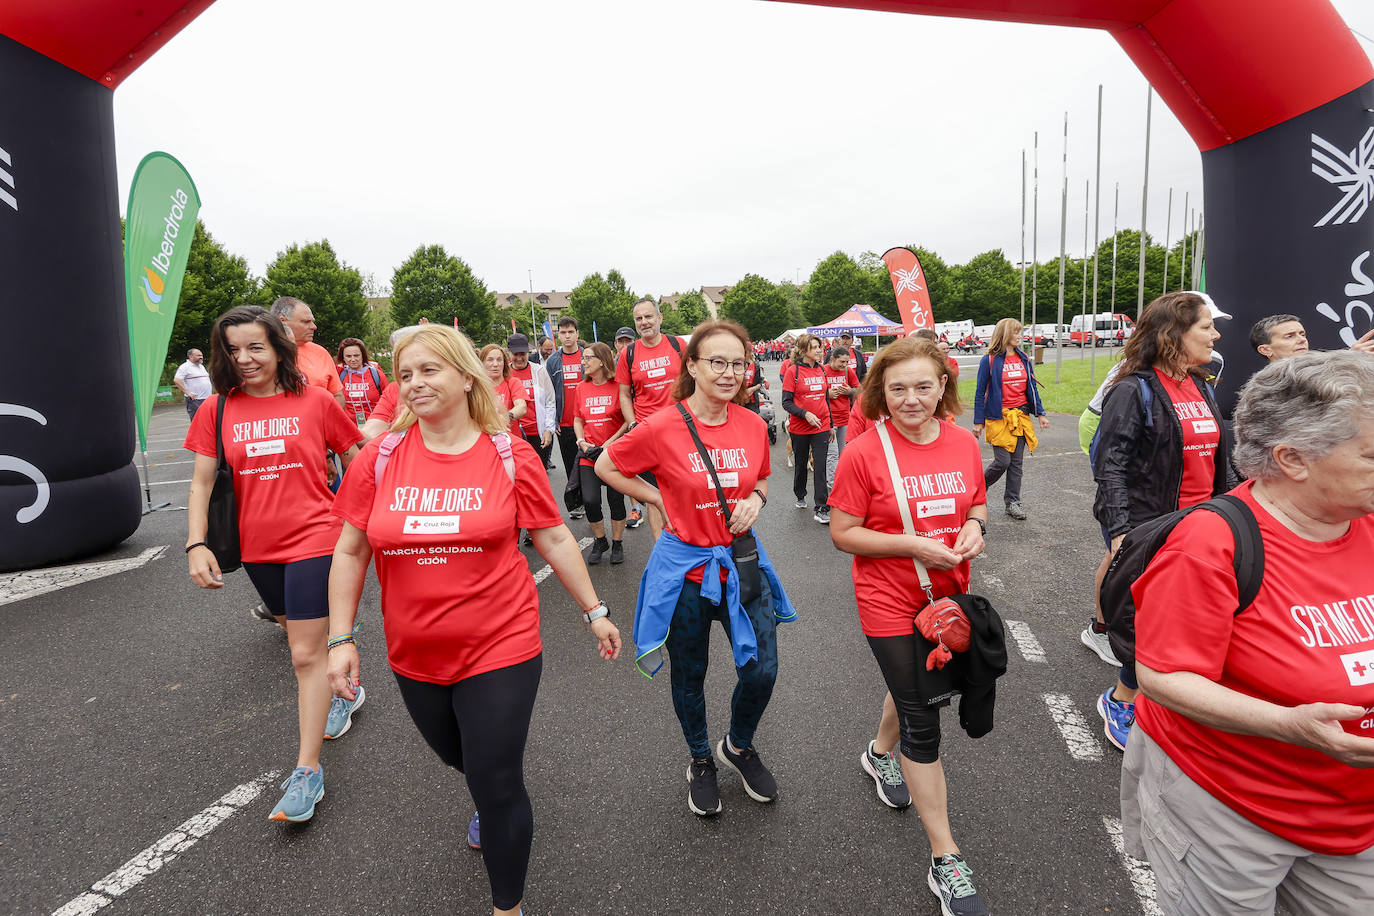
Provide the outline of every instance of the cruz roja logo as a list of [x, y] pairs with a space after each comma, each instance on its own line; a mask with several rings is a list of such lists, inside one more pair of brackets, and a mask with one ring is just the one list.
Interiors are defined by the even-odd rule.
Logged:
[[11, 192], [15, 187], [14, 177], [10, 170], [12, 163], [10, 154], [4, 149], [0, 147], [0, 200], [16, 211], [18, 210], [18, 202], [15, 196]]
[[1312, 172], [1341, 190], [1342, 198], [1313, 226], [1317, 227], [1360, 221], [1374, 196], [1374, 127], [1369, 127], [1353, 150], [1344, 152], [1317, 134], [1311, 134], [1312, 149]]
[[159, 249], [152, 257], [142, 279], [142, 291], [146, 306], [151, 312], [160, 313], [159, 305], [162, 301], [167, 273], [170, 268], [182, 222], [185, 216], [185, 208], [188, 202], [188, 197], [184, 190], [178, 188], [169, 198], [171, 204], [168, 214], [164, 220], [164, 232]]
[[[1351, 280], [1343, 289], [1347, 299], [1343, 314], [1326, 302], [1316, 304], [1316, 311], [1339, 326], [1339, 336], [1346, 346], [1353, 346], [1357, 341], [1374, 323], [1374, 309], [1368, 302], [1374, 292], [1374, 282], [1363, 270], [1364, 262], [1371, 256], [1371, 251], [1366, 250], [1357, 255], [1350, 264]], [[1364, 318], [1357, 331], [1357, 316], [1362, 313]]]

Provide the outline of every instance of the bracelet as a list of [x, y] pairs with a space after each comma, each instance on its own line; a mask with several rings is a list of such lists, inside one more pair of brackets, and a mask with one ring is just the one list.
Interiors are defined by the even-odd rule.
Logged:
[[966, 520], [965, 524], [971, 521], [980, 524], [981, 536], [986, 537], [987, 531], [987, 525], [982, 519], [975, 517], [970, 517]]
[[762, 505], [761, 508], [766, 507], [767, 501], [767, 497], [760, 489], [756, 488], [753, 491], [753, 493], [759, 495], [761, 500]]
[[193, 549], [200, 547], [206, 547], [208, 550], [208, 545], [206, 541], [202, 540], [186, 546], [184, 551], [188, 554]]
[[585, 624], [589, 624], [598, 619], [609, 616], [609, 610], [604, 602], [599, 602], [594, 607], [582, 614]]
[[346, 635], [331, 637], [328, 640], [327, 649], [332, 650], [333, 648], [347, 644], [356, 644], [356, 639], [354, 635], [350, 634]]

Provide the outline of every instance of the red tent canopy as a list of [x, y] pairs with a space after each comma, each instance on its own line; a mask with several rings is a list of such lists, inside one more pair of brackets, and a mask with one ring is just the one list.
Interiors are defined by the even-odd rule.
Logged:
[[857, 336], [881, 335], [886, 336], [900, 336], [905, 333], [903, 325], [899, 322], [890, 321], [867, 304], [856, 304], [836, 318], [822, 325], [807, 327], [807, 332], [822, 338], [831, 338], [839, 336], [846, 331]]

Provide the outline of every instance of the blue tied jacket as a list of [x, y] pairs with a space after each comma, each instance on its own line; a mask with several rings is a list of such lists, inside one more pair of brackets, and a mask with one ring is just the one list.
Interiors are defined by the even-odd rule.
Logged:
[[[978, 366], [976, 390], [974, 402], [974, 424], [983, 424], [987, 419], [1002, 420], [1002, 376], [1004, 353], [993, 357], [984, 355]], [[1027, 404], [1032, 415], [1043, 416], [1045, 412], [1039, 393], [1032, 362], [1020, 349], [1016, 347], [1015, 352], [1026, 367], [1028, 376], [1027, 387]]]
[[[752, 623], [739, 599], [739, 579], [729, 545], [704, 547], [688, 544], [668, 531], [664, 531], [656, 543], [641, 579], [634, 621], [633, 638], [637, 648], [636, 668], [651, 679], [665, 663], [663, 650], [686, 575], [690, 570], [705, 564], [701, 595], [716, 605], [721, 603], [720, 570], [726, 569], [725, 595], [731, 627], [733, 659], [738, 668], [757, 658], [756, 636]], [[770, 602], [775, 619], [781, 623], [796, 620], [797, 613], [786, 594], [761, 542], [758, 547], [760, 569], [768, 587], [760, 601]], [[646, 669], [645, 659], [650, 659], [651, 668]]]

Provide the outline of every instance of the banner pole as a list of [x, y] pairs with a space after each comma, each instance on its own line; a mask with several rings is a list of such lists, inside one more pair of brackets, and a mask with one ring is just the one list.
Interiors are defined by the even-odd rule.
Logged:
[[1166, 232], [1164, 248], [1164, 259], [1163, 274], [1161, 288], [1161, 296], [1168, 292], [1168, 267], [1170, 247], [1172, 203], [1172, 196], [1173, 190], [1170, 186], [1168, 194], [1168, 202], [1166, 210]]
[[[1059, 262], [1058, 294], [1057, 301], [1058, 309], [1056, 327], [1062, 323], [1065, 294], [1068, 185], [1067, 166], [1067, 150], [1068, 116], [1065, 111], [1064, 121], [1062, 166], [1063, 176], [1061, 199], [1061, 252]], [[1056, 374], [1055, 383], [1059, 384], [1061, 380], [1062, 362], [1062, 349], [1056, 363]], [[1033, 362], [1037, 331], [1033, 325], [1031, 334], [1032, 360]]]
[[[1089, 214], [1091, 190], [1090, 182], [1085, 180], [1084, 244], [1084, 256], [1082, 264], [1082, 299], [1080, 309], [1080, 314], [1086, 314], [1087, 308], [1088, 286], [1088, 244]], [[1061, 328], [1057, 327], [1055, 333], [1057, 343], [1062, 349], [1067, 341], [1060, 340]]]
[[1034, 133], [1033, 150], [1033, 216], [1032, 239], [1032, 288], [1031, 292], [1032, 312], [1032, 325], [1036, 322], [1038, 286], [1038, 130]]
[[152, 505], [151, 500], [151, 486], [148, 465], [148, 459], [146, 447], [142, 451], [142, 459], [145, 494], [145, 507], [141, 514], [146, 515], [158, 511], [170, 508], [172, 504], [170, 501], [160, 503], [156, 506]]
[[1023, 325], [1025, 321], [1026, 291], [1026, 270], [1025, 247], [1026, 225], [1026, 199], [1027, 195], [1026, 178], [1026, 152], [1023, 147], [1021, 159], [1022, 168], [1021, 173], [1022, 183], [1021, 206], [1020, 260], [1020, 319]]
[[[1103, 85], [1099, 84], [1098, 91], [1096, 174], [1094, 181], [1094, 193], [1095, 197], [1094, 214], [1093, 280], [1093, 333], [1095, 336], [1095, 329], [1098, 301], [1098, 280], [1100, 235], [1099, 231], [1100, 203], [1101, 143], [1102, 123]], [[1095, 349], [1091, 361], [1090, 381], [1095, 382]]]
[[1142, 191], [1142, 207], [1137, 310], [1137, 321], [1144, 306], [1144, 298], [1147, 244], [1146, 235], [1146, 227], [1148, 196], [1149, 158], [1153, 90], [1151, 86], [1147, 91], [1147, 103], [1144, 160], [1144, 171]]
[[1183, 222], [1183, 235], [1181, 244], [1180, 267], [1180, 289], [1184, 289], [1186, 285], [1186, 266], [1189, 259], [1189, 235], [1191, 231], [1191, 212], [1189, 208], [1189, 194], [1185, 192], [1184, 208], [1182, 212]]

